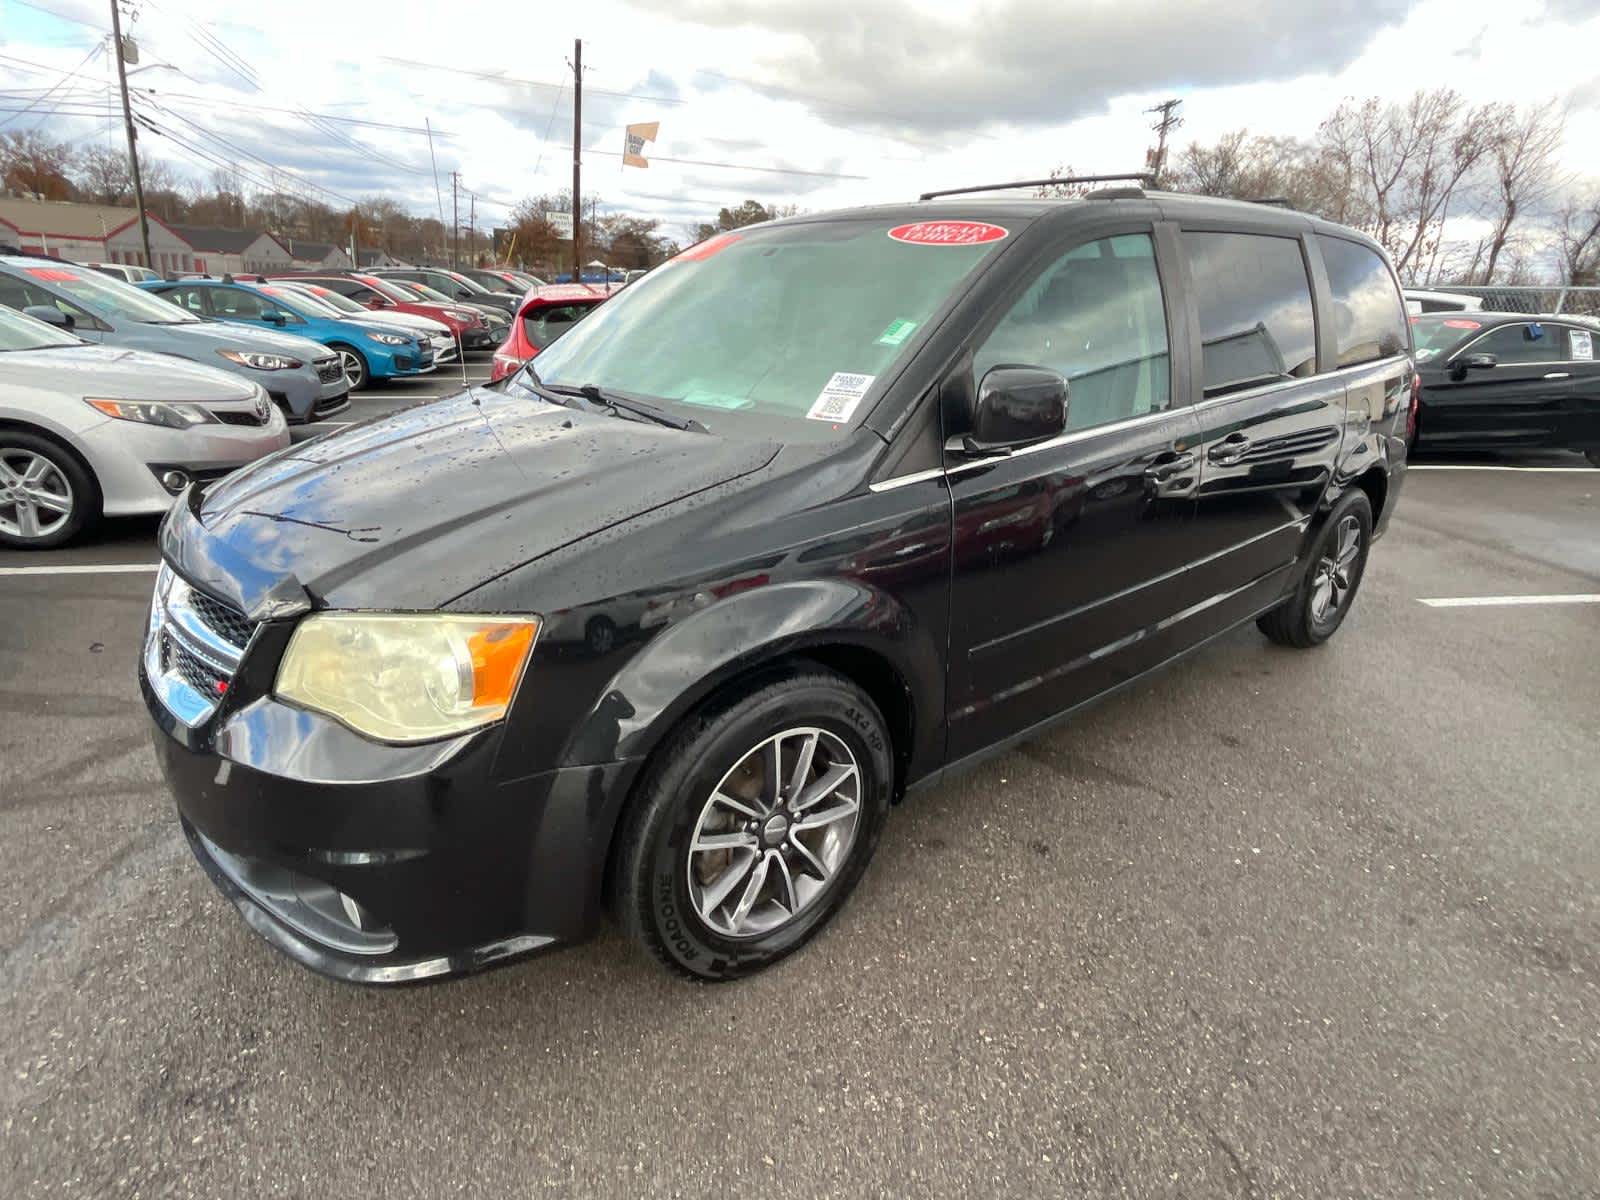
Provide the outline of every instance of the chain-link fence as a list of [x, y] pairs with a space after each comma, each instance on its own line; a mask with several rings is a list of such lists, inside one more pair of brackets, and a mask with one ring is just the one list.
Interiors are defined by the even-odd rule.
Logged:
[[1430, 290], [1482, 297], [1484, 310], [1540, 314], [1561, 314], [1600, 317], [1600, 287], [1551, 287], [1452, 285], [1431, 285]]

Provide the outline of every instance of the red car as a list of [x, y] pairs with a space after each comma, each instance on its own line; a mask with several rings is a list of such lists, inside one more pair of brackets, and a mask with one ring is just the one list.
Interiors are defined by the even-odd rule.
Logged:
[[603, 284], [557, 284], [530, 290], [521, 302], [507, 338], [494, 352], [491, 381], [498, 380], [515, 372], [525, 362], [550, 345], [577, 322], [609, 297], [611, 291]]
[[465, 350], [480, 349], [493, 345], [494, 340], [481, 314], [467, 306], [419, 301], [401, 292], [386, 280], [361, 272], [337, 271], [333, 272], [303, 272], [274, 274], [269, 278], [316, 284], [338, 292], [371, 310], [379, 312], [387, 310], [417, 314], [446, 324]]

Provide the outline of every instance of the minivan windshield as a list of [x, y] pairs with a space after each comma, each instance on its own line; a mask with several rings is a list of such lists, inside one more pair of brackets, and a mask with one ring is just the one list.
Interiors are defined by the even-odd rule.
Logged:
[[64, 293], [91, 313], [104, 319], [163, 325], [199, 323], [199, 319], [157, 295], [91, 270], [75, 266], [26, 266], [15, 271], [25, 281], [37, 281], [46, 287]]
[[724, 233], [686, 251], [609, 300], [527, 364], [535, 382], [570, 387], [590, 387], [674, 403], [717, 433], [748, 423], [760, 435], [836, 434], [867, 414], [879, 394], [873, 390], [959, 285], [1002, 244], [1010, 230], [989, 224], [949, 221], [911, 223], [862, 218], [798, 223]]

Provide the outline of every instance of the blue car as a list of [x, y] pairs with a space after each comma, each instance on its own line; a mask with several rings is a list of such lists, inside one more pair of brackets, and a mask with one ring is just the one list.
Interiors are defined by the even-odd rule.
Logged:
[[372, 381], [419, 375], [434, 370], [433, 343], [402, 327], [378, 328], [368, 323], [333, 318], [301, 301], [285, 289], [272, 289], [231, 280], [190, 279], [149, 281], [138, 286], [155, 293], [195, 316], [226, 322], [282, 330], [320, 343], [337, 353], [350, 391], [361, 390]]

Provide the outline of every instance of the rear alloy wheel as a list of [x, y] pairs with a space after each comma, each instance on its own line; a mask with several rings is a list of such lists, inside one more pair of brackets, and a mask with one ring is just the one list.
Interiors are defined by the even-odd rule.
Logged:
[[353, 392], [367, 388], [370, 378], [370, 372], [364, 356], [358, 351], [346, 346], [331, 347], [339, 354], [341, 368], [348, 390]]
[[614, 904], [624, 925], [662, 962], [692, 976], [713, 981], [737, 978], [772, 964], [806, 942], [841, 907], [866, 868], [887, 812], [892, 784], [892, 759], [884, 722], [869, 697], [838, 675], [817, 669], [805, 669], [727, 698], [681, 727], [640, 786], [624, 830], [613, 880]]
[[1257, 619], [1258, 628], [1271, 640], [1279, 644], [1305, 648], [1322, 643], [1338, 629], [1350, 609], [1363, 576], [1371, 538], [1372, 516], [1371, 504], [1365, 493], [1354, 489], [1341, 498], [1328, 515], [1307, 560], [1299, 585], [1286, 603]]
[[78, 533], [98, 512], [98, 495], [91, 478], [71, 455], [48, 439], [20, 432], [0, 431], [0, 544], [21, 548], [44, 549], [61, 545]]

